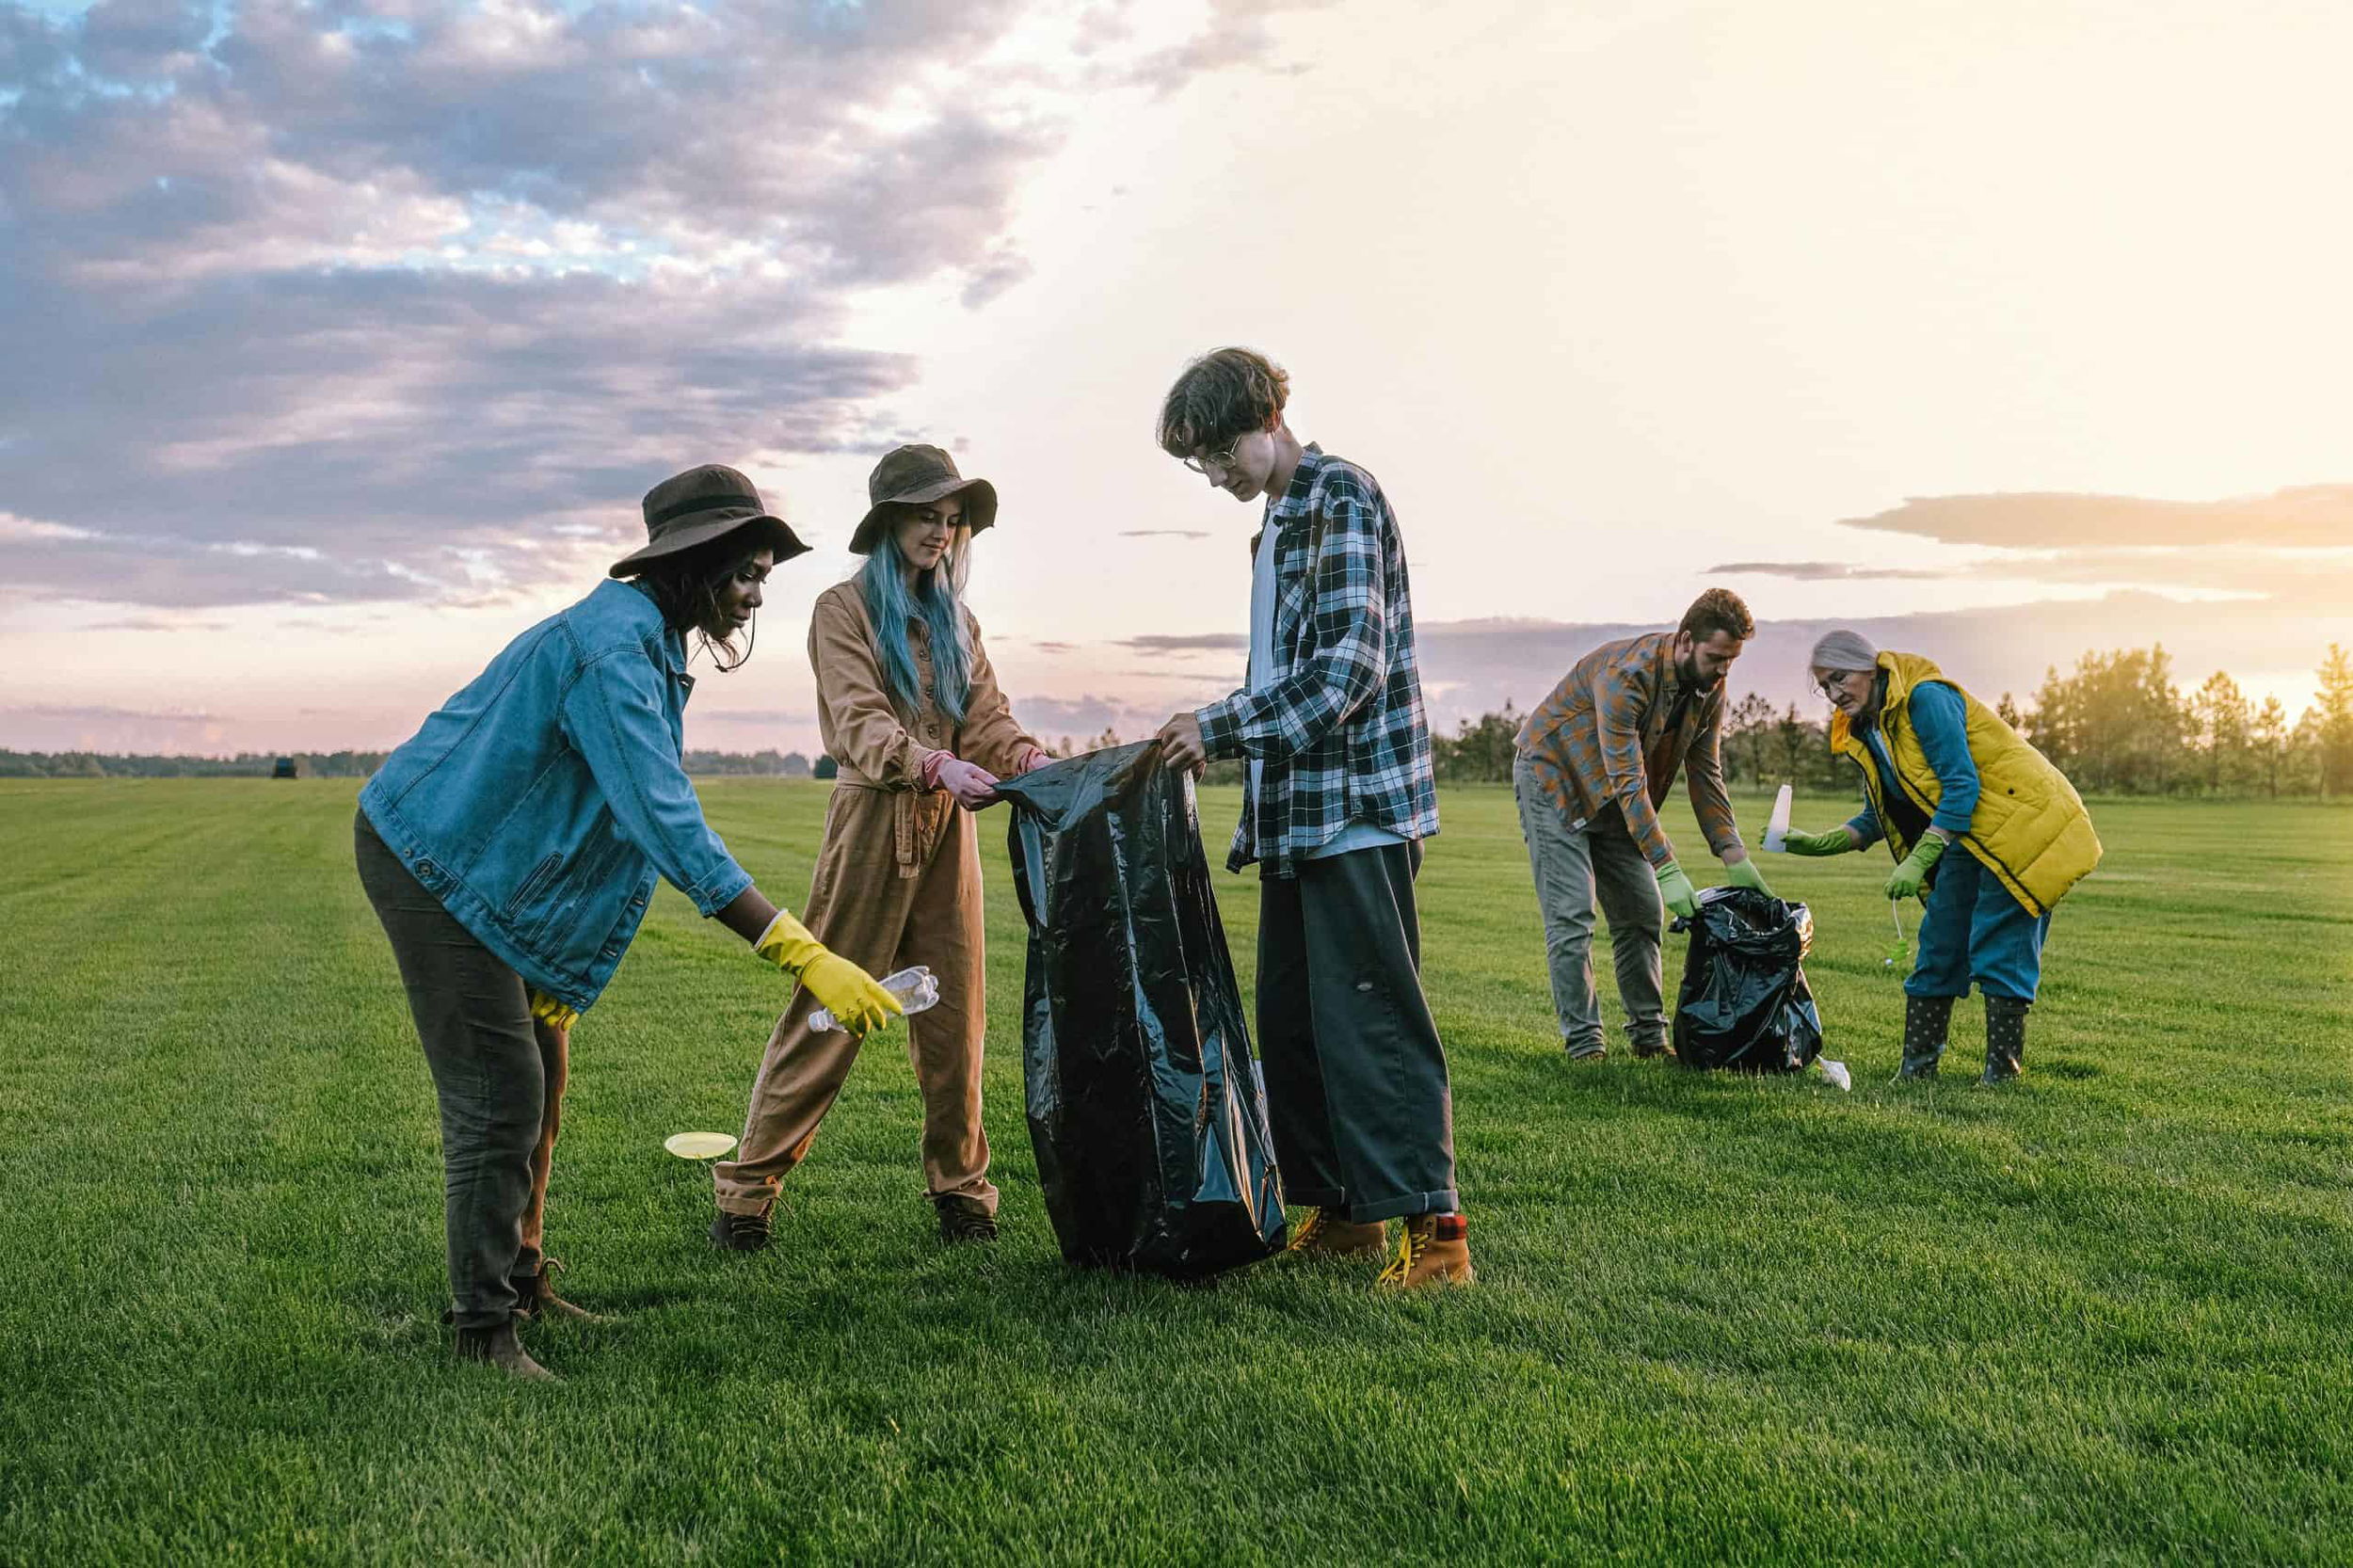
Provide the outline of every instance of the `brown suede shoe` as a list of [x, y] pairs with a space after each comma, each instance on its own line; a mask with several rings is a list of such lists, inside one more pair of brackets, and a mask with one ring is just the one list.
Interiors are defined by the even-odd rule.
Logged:
[[591, 1325], [609, 1324], [618, 1320], [610, 1316], [591, 1312], [563, 1299], [556, 1293], [552, 1277], [566, 1267], [559, 1259], [545, 1258], [536, 1275], [515, 1276], [509, 1281], [519, 1295], [516, 1316], [526, 1320], [551, 1317]]
[[1466, 1221], [1461, 1214], [1427, 1214], [1407, 1219], [1400, 1247], [1376, 1280], [1376, 1288], [1413, 1288], [1433, 1286], [1474, 1284], [1476, 1277], [1466, 1245]]
[[532, 1358], [520, 1345], [512, 1320], [506, 1323], [476, 1328], [459, 1327], [456, 1334], [455, 1352], [459, 1360], [485, 1362], [521, 1381], [560, 1382], [556, 1375]]
[[1293, 1231], [1286, 1254], [1307, 1259], [1369, 1259], [1383, 1256], [1386, 1250], [1385, 1223], [1353, 1223], [1337, 1216], [1332, 1209], [1318, 1208], [1311, 1209], [1306, 1219]]

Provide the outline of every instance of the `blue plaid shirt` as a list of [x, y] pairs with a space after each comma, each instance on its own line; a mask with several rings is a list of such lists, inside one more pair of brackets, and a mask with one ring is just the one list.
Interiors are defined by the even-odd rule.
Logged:
[[1364, 470], [1308, 445], [1284, 496], [1269, 501], [1264, 526], [1277, 530], [1274, 663], [1269, 680], [1199, 710], [1197, 719], [1210, 758], [1253, 758], [1263, 764], [1257, 785], [1248, 790], [1228, 862], [1229, 871], [1263, 860], [1268, 875], [1294, 876], [1299, 861], [1357, 822], [1415, 840], [1438, 832], [1433, 764], [1417, 675], [1405, 558], [1395, 519], [1374, 478]]

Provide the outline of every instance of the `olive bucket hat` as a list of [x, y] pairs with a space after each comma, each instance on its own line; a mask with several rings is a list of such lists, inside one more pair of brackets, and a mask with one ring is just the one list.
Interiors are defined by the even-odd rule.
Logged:
[[739, 471], [720, 465], [704, 465], [680, 472], [654, 487], [643, 498], [642, 510], [649, 542], [610, 567], [610, 577], [634, 576], [649, 561], [686, 551], [743, 529], [758, 529], [772, 548], [776, 566], [812, 548], [796, 536], [788, 523], [766, 509], [754, 484]]
[[908, 443], [885, 455], [869, 478], [870, 510], [857, 526], [848, 549], [855, 554], [869, 554], [890, 520], [894, 506], [924, 504], [959, 492], [967, 494], [963, 520], [974, 536], [994, 524], [998, 504], [997, 493], [988, 480], [962, 478], [951, 455], [936, 446]]

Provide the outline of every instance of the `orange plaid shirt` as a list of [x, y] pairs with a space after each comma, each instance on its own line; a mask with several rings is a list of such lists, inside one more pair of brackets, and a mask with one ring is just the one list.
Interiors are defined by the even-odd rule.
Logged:
[[1721, 734], [1726, 696], [1721, 682], [1705, 691], [1683, 686], [1673, 658], [1673, 632], [1645, 634], [1603, 645], [1581, 659], [1524, 724], [1516, 742], [1536, 782], [1577, 827], [1613, 804], [1654, 869], [1675, 858], [1657, 814], [1679, 767], [1685, 771], [1692, 807], [1711, 849], [1719, 857], [1742, 846], [1722, 774]]

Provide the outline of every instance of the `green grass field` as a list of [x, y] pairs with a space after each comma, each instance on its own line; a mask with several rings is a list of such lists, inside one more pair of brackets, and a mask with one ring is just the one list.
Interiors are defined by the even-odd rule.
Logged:
[[[2353, 1556], [2353, 1142], [2345, 1116], [2353, 1013], [2353, 812], [2313, 807], [2097, 806], [2108, 865], [2058, 912], [2024, 1084], [1890, 1087], [1901, 1009], [1876, 856], [1767, 867], [1817, 915], [1813, 977], [1832, 1042], [1857, 1084], [1735, 1080], [1624, 1058], [1572, 1068], [1557, 1048], [1529, 883], [1508, 792], [1452, 791], [1421, 882], [1429, 986], [1453, 1061], [1460, 1166], [1481, 1286], [1401, 1303], [1369, 1293], [1369, 1269], [1262, 1267], [1196, 1290], [1065, 1270], [1041, 1210], [1018, 1091], [1019, 919], [1003, 869], [1001, 814], [988, 818], [994, 1017], [988, 1114], [1007, 1230], [995, 1250], [938, 1248], [916, 1165], [913, 1075], [895, 1038], [872, 1048], [783, 1206], [777, 1248], [748, 1259], [707, 1248], [708, 1172], [663, 1152], [671, 1131], [735, 1128], [781, 984], [666, 888], [614, 985], [580, 1028], [549, 1224], [573, 1298], [627, 1315], [614, 1328], [525, 1330], [561, 1386], [518, 1386], [448, 1355], [434, 1103], [391, 959], [350, 866], [350, 783], [240, 781], [0, 783], [0, 1558], [9, 1561], [701, 1561], [1844, 1560], [2343, 1561]], [[705, 786], [713, 821], [768, 890], [796, 904], [806, 888], [824, 788], [744, 780]], [[1252, 880], [1219, 876], [1226, 920], [1246, 970], [1257, 911]], [[1956, 1015], [1956, 1068], [1979, 1054], [1976, 1002]], [[1237, 802], [1218, 793], [1204, 806], [1217, 860]]]

